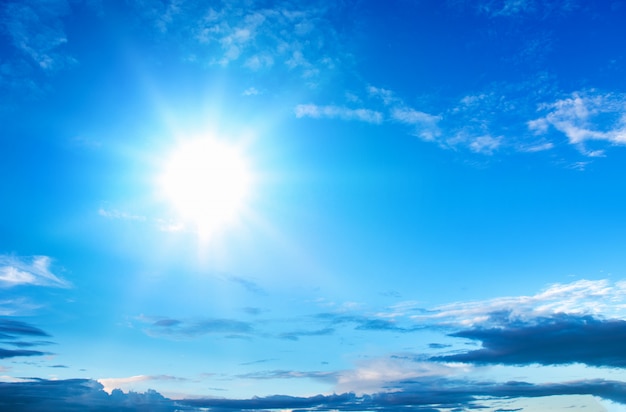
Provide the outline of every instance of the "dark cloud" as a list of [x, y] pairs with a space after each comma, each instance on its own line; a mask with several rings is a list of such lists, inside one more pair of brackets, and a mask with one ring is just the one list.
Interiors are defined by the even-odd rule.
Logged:
[[35, 350], [16, 349], [15, 350], [0, 348], [0, 359], [15, 357], [20, 357], [41, 356], [49, 353]]
[[480, 364], [496, 364], [519, 365], [537, 364], [548, 365], [582, 363], [592, 366], [615, 367], [626, 367], [626, 320], [601, 320], [588, 316], [563, 315], [541, 318], [525, 324], [519, 322], [496, 328], [478, 328], [461, 331], [450, 335], [483, 342], [481, 349], [450, 355], [431, 358], [431, 360], [461, 362]]
[[5, 342], [8, 344], [18, 347], [23, 348], [37, 346], [48, 345], [53, 344], [53, 342], [45, 341], [37, 341], [31, 342], [19, 341], [15, 341], [13, 342]]
[[0, 359], [16, 357], [21, 357], [42, 356], [50, 353], [37, 350], [25, 349], [37, 346], [53, 344], [52, 342], [44, 341], [34, 341], [14, 340], [17, 339], [26, 339], [34, 337], [49, 337], [50, 335], [44, 331], [34, 326], [24, 322], [7, 319], [0, 319], [0, 340], [2, 344], [15, 346], [20, 349], [12, 349], [0, 348]]
[[196, 399], [179, 401], [183, 404], [214, 411], [294, 409], [304, 411], [328, 411], [332, 410], [347, 411], [390, 411], [438, 411], [445, 408], [461, 410], [486, 408], [484, 398], [499, 399], [510, 399], [520, 397], [542, 397], [560, 395], [591, 395], [621, 403], [626, 403], [626, 383], [613, 381], [600, 380], [580, 381], [557, 384], [535, 385], [523, 382], [510, 382], [499, 384], [484, 382], [433, 380], [398, 383], [397, 392], [380, 393], [369, 395], [357, 396], [351, 392], [338, 395], [304, 397], [274, 396], [241, 400], [227, 399]]
[[41, 329], [35, 327], [24, 322], [11, 320], [7, 319], [0, 319], [0, 338], [6, 337], [29, 336], [41, 336], [48, 337], [49, 335]]
[[322, 329], [309, 331], [296, 331], [283, 333], [279, 335], [279, 338], [284, 339], [297, 341], [300, 337], [311, 336], [324, 336], [333, 334], [336, 331], [332, 328], [326, 328]]
[[443, 349], [451, 347], [452, 346], [448, 344], [432, 343], [431, 343], [427, 346], [432, 349]]
[[[34, 379], [30, 381], [14, 383], [0, 383], [0, 410], [9, 410], [14, 412], [59, 410], [68, 411], [194, 411], [201, 410], [214, 412], [221, 411], [267, 411], [285, 409], [305, 411], [383, 411], [436, 411], [447, 408], [461, 410], [486, 408], [487, 399], [511, 399], [523, 397], [542, 397], [560, 395], [591, 395], [626, 405], [626, 383], [606, 380], [589, 380], [537, 385], [524, 382], [510, 382], [502, 383], [465, 381], [461, 380], [429, 379], [398, 382], [395, 387], [396, 391], [359, 396], [352, 393], [298, 397], [279, 395], [246, 399], [206, 398], [173, 401], [152, 390], [142, 393], [124, 393], [116, 388], [110, 395], [103, 391], [103, 385], [96, 381], [85, 379], [55, 380]], [[266, 378], [316, 377], [312, 376], [294, 376], [294, 371], [273, 371]], [[261, 375], [256, 379], [265, 379]]]

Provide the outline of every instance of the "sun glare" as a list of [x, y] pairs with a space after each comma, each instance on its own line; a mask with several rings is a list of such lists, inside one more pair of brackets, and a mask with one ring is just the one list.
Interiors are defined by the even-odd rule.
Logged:
[[250, 189], [251, 176], [243, 154], [235, 147], [213, 139], [199, 139], [182, 143], [169, 157], [160, 180], [161, 189], [164, 195], [172, 204], [183, 220], [194, 225], [198, 231], [204, 234], [211, 234], [236, 218], [240, 213]]

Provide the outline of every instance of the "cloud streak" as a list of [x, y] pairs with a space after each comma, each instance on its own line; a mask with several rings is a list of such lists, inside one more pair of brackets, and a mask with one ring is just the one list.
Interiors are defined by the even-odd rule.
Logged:
[[249, 337], [254, 330], [251, 323], [232, 319], [222, 319], [208, 318], [196, 320], [186, 320], [162, 317], [142, 317], [138, 318], [143, 324], [148, 324], [144, 330], [148, 335], [156, 337], [185, 338], [196, 338], [205, 335], [220, 335], [226, 337]]
[[49, 337], [50, 335], [44, 331], [34, 326], [24, 322], [7, 319], [0, 319], [0, 341], [2, 344], [15, 346], [21, 349], [12, 349], [0, 348], [0, 359], [19, 357], [41, 356], [49, 353], [37, 350], [27, 349], [22, 349], [31, 347], [49, 344], [51, 342], [43, 341], [39, 341], [29, 342], [20, 340], [19, 342], [15, 339], [23, 339]]
[[27, 285], [66, 288], [71, 287], [70, 283], [60, 278], [51, 272], [50, 268], [52, 259], [46, 256], [18, 257], [10, 255], [0, 255], [0, 287], [11, 287]]
[[546, 135], [551, 127], [566, 136], [570, 144], [574, 145], [584, 154], [591, 157], [604, 156], [604, 150], [600, 149], [592, 150], [587, 147], [590, 142], [604, 142], [614, 145], [626, 145], [626, 96], [617, 94], [605, 94], [590, 92], [576, 92], [569, 97], [540, 105], [539, 110], [548, 113], [544, 116], [528, 122], [529, 129], [538, 135]]
[[369, 123], [380, 124], [383, 119], [382, 113], [373, 110], [365, 109], [353, 109], [342, 106], [321, 106], [313, 104], [301, 104], [296, 106], [295, 111], [296, 118], [308, 117], [317, 119], [324, 118], [336, 118], [344, 120], [356, 120]]

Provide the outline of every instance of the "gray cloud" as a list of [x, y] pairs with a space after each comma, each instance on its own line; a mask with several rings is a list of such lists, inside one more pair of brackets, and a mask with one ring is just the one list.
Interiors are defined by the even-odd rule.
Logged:
[[626, 368], [626, 349], [623, 344], [626, 339], [626, 320], [601, 320], [588, 316], [563, 315], [539, 318], [529, 322], [513, 322], [505, 326], [489, 328], [475, 328], [454, 333], [450, 336], [460, 337], [482, 342], [482, 349], [432, 358], [430, 360], [474, 363], [479, 364], [498, 364], [521, 365], [535, 364], [550, 365], [581, 363], [594, 366]]
[[41, 356], [49, 353], [30, 349], [22, 349], [37, 346], [50, 344], [53, 342], [43, 341], [36, 341], [30, 342], [22, 340], [14, 340], [17, 339], [26, 339], [34, 337], [47, 337], [51, 336], [44, 331], [34, 326], [24, 322], [7, 319], [0, 319], [0, 342], [6, 345], [11, 345], [20, 349], [12, 349], [0, 348], [0, 359], [19, 357]]
[[140, 318], [145, 323], [149, 323], [145, 332], [152, 336], [170, 337], [177, 338], [193, 338], [209, 334], [216, 334], [231, 337], [245, 336], [253, 333], [253, 328], [251, 323], [232, 319], [218, 319], [210, 318], [195, 320], [185, 320], [169, 318]]
[[[166, 398], [152, 389], [144, 393], [124, 392], [114, 389], [109, 396], [100, 382], [86, 379], [53, 380], [32, 379], [24, 382], [0, 383], [0, 409], [18, 412], [58, 410], [71, 411], [87, 410], [94, 411], [136, 411], [140, 410], [161, 411], [207, 410], [212, 411], [252, 411], [286, 409], [305, 411], [328, 411], [332, 410], [351, 411], [374, 410], [415, 411], [438, 411], [442, 408], [472, 409], [485, 407], [491, 399], [513, 399], [521, 397], [542, 397], [560, 395], [590, 395], [626, 405], [626, 383], [607, 380], [585, 380], [545, 384], [535, 384], [514, 381], [503, 383], [437, 379], [426, 379], [396, 382], [393, 387], [394, 391], [358, 396], [352, 393], [298, 397], [279, 395], [246, 399], [208, 398], [186, 399], [175, 401]], [[291, 371], [275, 371], [264, 376], [247, 376], [251, 378], [298, 378], [311, 376], [296, 376]]]

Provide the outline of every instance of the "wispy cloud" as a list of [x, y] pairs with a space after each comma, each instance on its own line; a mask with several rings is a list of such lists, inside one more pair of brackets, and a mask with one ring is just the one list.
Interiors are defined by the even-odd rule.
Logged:
[[[427, 378], [398, 381], [394, 391], [363, 394], [348, 393], [302, 397], [279, 395], [246, 399], [206, 398], [171, 400], [151, 389], [143, 393], [133, 392], [124, 393], [120, 390], [114, 389], [107, 393], [103, 384], [97, 381], [85, 379], [53, 380], [35, 379], [0, 383], [0, 408], [14, 411], [18, 405], [28, 405], [30, 410], [140, 410], [163, 411], [188, 410], [250, 411], [287, 409], [307, 411], [354, 410], [392, 410], [433, 411], [445, 409], [479, 409], [489, 407], [497, 399], [536, 398], [561, 395], [589, 395], [626, 405], [626, 386], [623, 382], [607, 380], [583, 380], [558, 383], [536, 384], [520, 381], [512, 381], [504, 383], [463, 380], [451, 380]], [[279, 371], [276, 375], [294, 378], [288, 370], [284, 373]]]
[[574, 145], [584, 154], [590, 157], [598, 157], [604, 154], [604, 148], [589, 149], [588, 145], [592, 142], [608, 143], [614, 145], [626, 145], [626, 96], [608, 93], [604, 94], [592, 91], [588, 92], [577, 92], [566, 98], [540, 105], [539, 110], [547, 114], [528, 122], [528, 128], [537, 135], [547, 135], [551, 128], [566, 136], [570, 144]]
[[322, 328], [324, 329], [310, 330], [303, 330], [281, 333], [278, 338], [296, 341], [301, 337], [320, 336], [325, 336], [333, 334], [336, 331], [332, 328]]
[[55, 287], [66, 288], [71, 286], [70, 283], [60, 278], [51, 272], [50, 268], [52, 260], [49, 256], [18, 257], [11, 255], [0, 255], [0, 287], [12, 287], [26, 285]]
[[130, 213], [130, 212], [118, 210], [119, 209], [106, 209], [102, 207], [98, 209], [98, 214], [103, 217], [111, 219], [131, 220], [140, 221], [145, 221], [148, 219], [144, 216]]
[[414, 126], [416, 129], [416, 134], [423, 139], [431, 142], [441, 135], [441, 131], [437, 124], [441, 120], [441, 116], [436, 116], [406, 107], [397, 107], [392, 109], [391, 113], [391, 117], [395, 120], [399, 122]]
[[226, 337], [234, 337], [249, 336], [253, 331], [252, 323], [231, 319], [218, 319], [210, 318], [194, 320], [186, 320], [162, 317], [149, 317], [141, 316], [138, 320], [142, 323], [147, 325], [144, 330], [148, 335], [156, 337], [168, 337], [177, 339], [184, 338], [194, 338], [205, 335], [220, 335]]
[[239, 276], [229, 275], [224, 277], [225, 279], [241, 286], [250, 292], [257, 294], [265, 294], [265, 291], [258, 284], [251, 280]]
[[424, 313], [409, 316], [416, 321], [435, 321], [440, 324], [463, 326], [482, 325], [486, 327], [496, 324], [503, 319], [492, 315], [506, 313], [509, 319], [527, 320], [537, 318], [548, 317], [559, 313], [581, 315], [599, 315], [610, 318], [619, 318], [624, 316], [626, 308], [626, 282], [622, 281], [612, 283], [607, 280], [602, 280], [580, 280], [565, 284], [555, 283], [538, 294], [527, 296], [521, 296], [503, 297], [480, 301], [454, 303], [436, 307]]
[[73, 60], [58, 49], [68, 41], [66, 36], [61, 18], [69, 12], [69, 6], [66, 0], [33, 1], [32, 2], [12, 1], [4, 2], [0, 9], [0, 20], [5, 32], [9, 37], [13, 46], [29, 59], [36, 66], [45, 71], [57, 69]]
[[356, 120], [371, 123], [381, 123], [383, 119], [382, 113], [373, 110], [365, 109], [353, 109], [342, 106], [320, 106], [313, 104], [301, 104], [296, 106], [295, 111], [296, 117], [300, 118], [304, 117], [319, 118], [337, 118], [345, 120]]
[[311, 379], [334, 382], [336, 379], [336, 372], [316, 371], [312, 371], [308, 372], [288, 370], [273, 370], [269, 371], [254, 372], [237, 375], [238, 378], [245, 379], [261, 380], [284, 379]]

